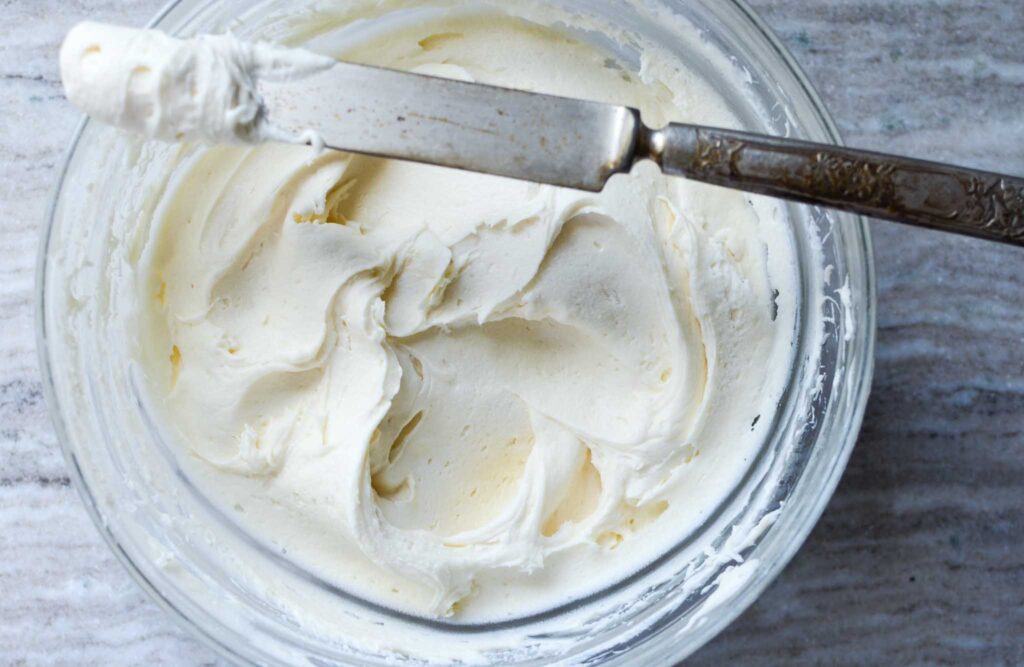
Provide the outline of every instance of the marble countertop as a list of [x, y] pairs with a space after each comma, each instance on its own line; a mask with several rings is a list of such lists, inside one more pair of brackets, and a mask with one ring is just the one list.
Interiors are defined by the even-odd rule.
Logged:
[[[877, 370], [864, 427], [845, 476], [822, 519], [795, 559], [752, 608], [691, 660], [696, 665], [844, 664], [1024, 665], [1024, 319], [1024, 251], [876, 222], [874, 228], [879, 290]], [[56, 70], [56, 49], [66, 29], [85, 17], [141, 25], [164, 0], [0, 0], [0, 244], [0, 665], [89, 664], [221, 664], [217, 656], [182, 631], [139, 590], [101, 542], [71, 485], [43, 404], [35, 353], [32, 296], [38, 233], [57, 169], [77, 118], [61, 93]], [[801, 61], [851, 144], [1024, 174], [1024, 4], [1018, 0], [750, 0]]]

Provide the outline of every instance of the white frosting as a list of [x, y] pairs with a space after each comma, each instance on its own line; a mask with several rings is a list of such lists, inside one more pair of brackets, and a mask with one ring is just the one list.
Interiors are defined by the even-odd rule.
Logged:
[[67, 99], [96, 120], [165, 141], [201, 141], [209, 143], [257, 143], [268, 139], [301, 142], [307, 138], [286, 136], [265, 120], [256, 86], [258, 79], [276, 80], [297, 78], [329, 67], [335, 61], [309, 52], [241, 42], [229, 35], [206, 35], [187, 40], [175, 39], [159, 31], [133, 29], [85, 21], [75, 26], [68, 34], [60, 50], [60, 72]]
[[[140, 260], [141, 331], [138, 355], [165, 423], [182, 449], [182, 462], [199, 487], [254, 535], [319, 575], [366, 598], [414, 612], [470, 619], [509, 617], [540, 610], [613, 584], [681, 540], [713, 512], [752, 461], [787, 381], [792, 349], [796, 260], [785, 222], [772, 202], [663, 176], [646, 163], [595, 195], [450, 170], [280, 144], [193, 149], [165, 195]], [[454, 14], [383, 33], [344, 50], [347, 59], [503, 85], [637, 105], [651, 124], [671, 119], [727, 126], [738, 124], [714, 91], [680, 63], [644, 55], [642, 74], [631, 73], [602, 50], [510, 16]], [[164, 138], [172, 125], [195, 139], [247, 138], [211, 88], [189, 112], [146, 120], [147, 133]], [[186, 81], [162, 66], [161, 99], [178, 100]], [[129, 94], [101, 113], [121, 126], [136, 127], [123, 120]], [[150, 49], [133, 44], [125, 59]]]

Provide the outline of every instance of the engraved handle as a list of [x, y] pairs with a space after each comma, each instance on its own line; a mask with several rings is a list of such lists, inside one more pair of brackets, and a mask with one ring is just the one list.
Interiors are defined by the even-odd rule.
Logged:
[[641, 138], [640, 153], [658, 162], [665, 173], [741, 190], [835, 208], [884, 219], [1024, 246], [1024, 179], [948, 165], [832, 146], [732, 131], [677, 124], [658, 130], [647, 130]]

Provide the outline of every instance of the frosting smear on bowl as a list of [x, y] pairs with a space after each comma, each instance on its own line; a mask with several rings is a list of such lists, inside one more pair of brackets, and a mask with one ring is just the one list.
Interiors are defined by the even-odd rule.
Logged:
[[[284, 144], [187, 148], [162, 200], [139, 259], [139, 359], [159, 416], [196, 486], [256, 538], [324, 579], [373, 601], [415, 613], [474, 620], [507, 618], [540, 611], [604, 588], [639, 569], [699, 528], [742, 477], [759, 450], [789, 377], [794, 331], [797, 261], [785, 217], [773, 202], [663, 176], [649, 163], [612, 179], [603, 193], [592, 194], [433, 167]], [[579, 37], [502, 13], [450, 13], [345, 44], [337, 54], [346, 59], [430, 74], [638, 106], [650, 125], [676, 120], [737, 127], [727, 105], [695, 72], [664, 54], [643, 52], [639, 72]]]

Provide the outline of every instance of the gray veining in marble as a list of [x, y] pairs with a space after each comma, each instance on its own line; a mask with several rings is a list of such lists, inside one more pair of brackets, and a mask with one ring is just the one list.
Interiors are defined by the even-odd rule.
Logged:
[[[879, 338], [876, 378], [862, 434], [840, 487], [818, 526], [791, 564], [753, 607], [691, 660], [694, 665], [886, 664], [1024, 665], [1024, 296], [1024, 253], [1010, 248], [878, 223], [874, 225], [879, 281]], [[34, 349], [32, 294], [37, 236], [61, 156], [77, 120], [58, 87], [55, 55], [62, 34], [84, 17], [139, 25], [157, 10], [161, 0], [99, 1], [0, 0], [0, 344], [0, 665], [123, 664], [180, 665], [221, 664], [214, 654], [184, 633], [135, 586], [98, 537], [69, 482], [42, 400]], [[753, 4], [788, 44], [823, 95], [849, 143], [1024, 174], [1024, 1], [1015, 0], [752, 0]]]

